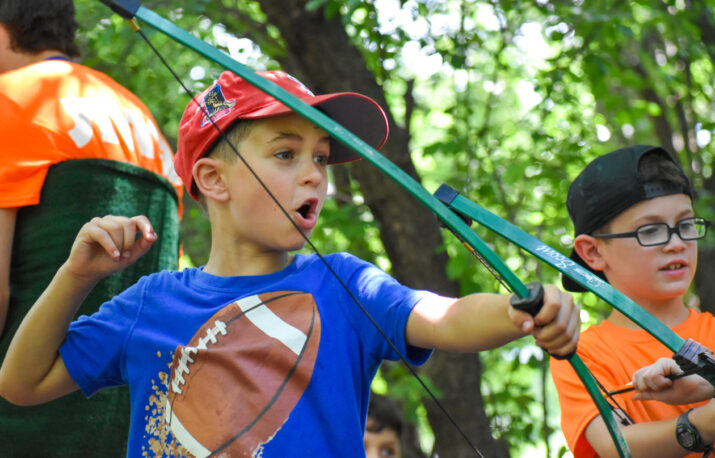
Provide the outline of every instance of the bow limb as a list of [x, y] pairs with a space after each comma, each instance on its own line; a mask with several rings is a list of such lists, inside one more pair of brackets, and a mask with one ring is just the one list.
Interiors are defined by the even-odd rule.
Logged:
[[443, 200], [449, 207], [460, 214], [465, 215], [540, 259], [577, 282], [617, 309], [652, 335], [672, 351], [676, 352], [681, 349], [685, 341], [652, 315], [610, 285], [559, 252], [522, 230], [459, 194], [448, 186], [442, 185], [435, 194], [441, 196]]
[[[234, 73], [306, 118], [354, 151], [400, 185], [434, 213], [450, 229], [481, 255], [485, 262], [494, 269], [519, 297], [524, 298], [529, 297], [529, 290], [494, 252], [474, 233], [464, 221], [401, 169], [381, 155], [358, 137], [321, 112], [296, 98], [282, 88], [258, 75], [249, 68], [241, 64], [152, 11], [142, 6], [135, 0], [123, 0], [119, 1], [101, 0], [117, 13], [130, 20], [136, 18]], [[569, 360], [592, 397], [608, 426], [611, 434], [622, 457], [630, 456], [627, 446], [611, 412], [610, 407], [600, 395], [595, 383], [578, 356], [574, 354]], [[480, 457], [481, 455], [450, 416], [449, 418]]]
[[715, 362], [710, 351], [690, 339], [686, 341], [655, 317], [623, 294], [604, 281], [559, 252], [505, 220], [467, 199], [448, 186], [442, 185], [435, 194], [452, 209], [459, 214], [469, 217], [545, 262], [574, 280], [622, 313], [659, 341], [674, 353], [674, 358], [685, 372], [700, 374], [715, 386]]

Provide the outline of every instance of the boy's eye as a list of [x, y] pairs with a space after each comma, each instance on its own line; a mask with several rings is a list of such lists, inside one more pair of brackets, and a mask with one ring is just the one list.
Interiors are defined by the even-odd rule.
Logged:
[[329, 165], [328, 164], [329, 158], [327, 155], [318, 155], [314, 157], [315, 164], [316, 163], [320, 165], [325, 166]]
[[292, 151], [288, 150], [282, 150], [275, 153], [274, 156], [280, 159], [289, 159], [293, 157], [293, 155]]
[[396, 449], [390, 446], [383, 446], [380, 448], [379, 455], [381, 457], [387, 457], [389, 458], [396, 457]]
[[662, 225], [658, 224], [654, 224], [652, 225], [647, 225], [643, 226], [638, 229], [639, 234], [643, 236], [652, 237], [661, 233], [663, 229]]

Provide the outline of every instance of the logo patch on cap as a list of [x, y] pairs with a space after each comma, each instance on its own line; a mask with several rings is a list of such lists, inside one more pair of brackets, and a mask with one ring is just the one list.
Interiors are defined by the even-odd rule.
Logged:
[[204, 114], [201, 124], [202, 127], [209, 123], [212, 118], [214, 122], [231, 113], [236, 103], [235, 101], [227, 101], [223, 94], [220, 84], [216, 84], [212, 89], [205, 93], [203, 101], [198, 109], [202, 110]]

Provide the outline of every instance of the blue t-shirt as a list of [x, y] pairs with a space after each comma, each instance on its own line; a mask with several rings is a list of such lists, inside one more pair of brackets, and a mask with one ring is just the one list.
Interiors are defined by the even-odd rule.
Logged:
[[[295, 456], [364, 456], [362, 437], [366, 418], [370, 384], [382, 360], [399, 358], [365, 314], [316, 255], [297, 255], [291, 265], [279, 272], [262, 276], [216, 277], [197, 268], [176, 272], [161, 272], [145, 277], [90, 316], [82, 316], [72, 324], [60, 352], [69, 373], [88, 397], [101, 388], [129, 384], [132, 415], [128, 451], [129, 456], [206, 456], [210, 455], [278, 457]], [[429, 292], [410, 290], [373, 265], [342, 252], [324, 257], [383, 331], [411, 364], [423, 364], [431, 352], [406, 345], [404, 328], [413, 306]]]

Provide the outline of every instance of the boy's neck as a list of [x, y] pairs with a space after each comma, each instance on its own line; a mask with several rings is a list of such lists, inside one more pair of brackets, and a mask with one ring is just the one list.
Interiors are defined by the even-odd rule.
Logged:
[[17, 52], [9, 52], [3, 55], [4, 56], [3, 61], [0, 65], [0, 73], [4, 73], [10, 71], [40, 62], [48, 58], [59, 56], [66, 57], [61, 52], [53, 50], [46, 50], [36, 54]]
[[[690, 313], [687, 307], [683, 304], [682, 297], [678, 297], [671, 300], [666, 303], [658, 304], [651, 304], [639, 303], [639, 305], [660, 321], [670, 328], [677, 326], [686, 320]], [[615, 308], [608, 317], [607, 320], [617, 326], [629, 329], [643, 329]]]
[[212, 249], [210, 256], [203, 270], [207, 273], [217, 276], [227, 277], [232, 276], [252, 276], [265, 275], [277, 272], [284, 269], [293, 261], [294, 255], [288, 252], [284, 252], [254, 255], [245, 255], [224, 251], [216, 252]]

